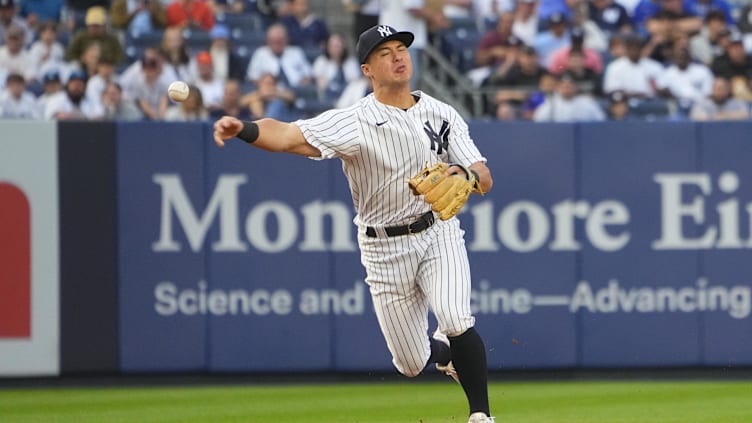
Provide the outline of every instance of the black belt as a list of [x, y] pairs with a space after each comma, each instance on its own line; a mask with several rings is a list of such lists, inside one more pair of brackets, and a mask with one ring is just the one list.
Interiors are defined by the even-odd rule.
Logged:
[[[414, 222], [408, 225], [388, 227], [383, 227], [384, 231], [388, 237], [393, 237], [416, 233], [424, 231], [434, 224], [435, 219], [432, 210], [422, 215]], [[370, 226], [366, 228], [366, 235], [373, 238], [377, 237], [377, 232], [375, 228]]]

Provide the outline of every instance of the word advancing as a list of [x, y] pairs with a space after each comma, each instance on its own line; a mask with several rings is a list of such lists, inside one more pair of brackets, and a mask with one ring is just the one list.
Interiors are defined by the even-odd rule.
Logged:
[[616, 280], [610, 280], [606, 286], [595, 288], [588, 281], [579, 281], [570, 295], [535, 295], [526, 289], [521, 288], [510, 291], [506, 289], [492, 289], [487, 281], [481, 281], [471, 295], [471, 304], [474, 313], [485, 314], [528, 314], [536, 307], [566, 307], [571, 314], [582, 311], [593, 313], [667, 313], [724, 312], [734, 319], [746, 319], [752, 312], [752, 287], [742, 285], [729, 286], [719, 285], [709, 285], [707, 279], [700, 277], [693, 286], [667, 287], [624, 287]]

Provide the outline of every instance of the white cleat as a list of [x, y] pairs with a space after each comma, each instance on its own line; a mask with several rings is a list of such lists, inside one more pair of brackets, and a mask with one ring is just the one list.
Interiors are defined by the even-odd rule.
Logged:
[[[436, 362], [436, 369], [451, 377], [458, 383], [460, 383], [459, 377], [453, 365], [452, 361], [449, 361], [446, 365], [442, 365]], [[433, 338], [449, 346], [450, 344], [448, 337], [437, 329], [433, 334]]]
[[468, 423], [494, 423], [496, 418], [492, 417], [486, 416], [483, 412], [478, 412], [471, 414], [469, 418]]

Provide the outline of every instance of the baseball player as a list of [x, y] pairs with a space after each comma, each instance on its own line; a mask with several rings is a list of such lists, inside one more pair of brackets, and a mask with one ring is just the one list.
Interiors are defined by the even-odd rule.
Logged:
[[[355, 209], [359, 248], [378, 321], [397, 370], [408, 377], [416, 377], [431, 363], [461, 384], [469, 403], [469, 423], [493, 423], [489, 408], [485, 345], [475, 329], [470, 307], [471, 280], [467, 253], [459, 221], [455, 216], [472, 192], [485, 193], [492, 187], [491, 173], [469, 135], [467, 125], [453, 108], [419, 91], [410, 92], [409, 84], [413, 68], [407, 49], [413, 41], [413, 33], [378, 24], [360, 34], [356, 49], [364, 76], [372, 81], [374, 91], [354, 106], [327, 111], [314, 118], [287, 123], [268, 118], [250, 122], [225, 115], [214, 123], [214, 140], [220, 148], [229, 139], [235, 137], [264, 150], [297, 154], [316, 159], [340, 158], [348, 181]], [[439, 328], [429, 337], [428, 318], [429, 308], [437, 318]]]

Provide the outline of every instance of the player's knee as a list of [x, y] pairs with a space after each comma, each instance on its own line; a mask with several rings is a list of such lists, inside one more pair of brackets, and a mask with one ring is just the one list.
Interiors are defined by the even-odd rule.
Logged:
[[427, 358], [421, 361], [419, 360], [414, 360], [404, 361], [395, 359], [393, 363], [398, 371], [403, 375], [410, 378], [418, 376], [422, 371], [425, 366]]

